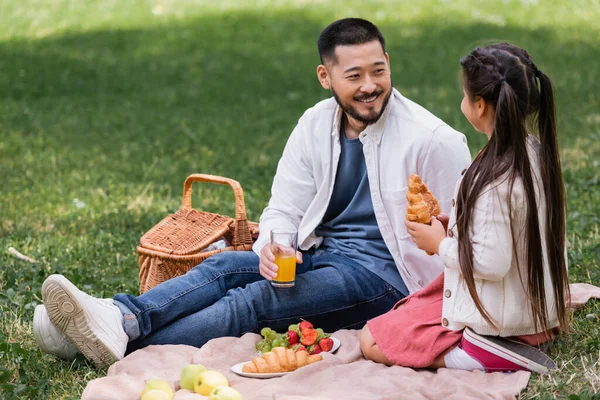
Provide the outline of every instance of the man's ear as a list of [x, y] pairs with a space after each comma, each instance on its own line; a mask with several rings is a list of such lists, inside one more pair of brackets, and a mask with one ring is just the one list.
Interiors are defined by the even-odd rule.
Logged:
[[389, 55], [386, 51], [385, 55], [388, 68], [391, 74], [391, 66], [389, 60]]
[[329, 73], [326, 67], [322, 64], [320, 64], [317, 68], [317, 76], [322, 87], [327, 90], [330, 90], [331, 88], [330, 78]]

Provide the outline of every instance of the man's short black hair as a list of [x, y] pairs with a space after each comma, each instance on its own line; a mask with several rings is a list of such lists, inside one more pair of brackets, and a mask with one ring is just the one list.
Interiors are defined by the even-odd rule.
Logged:
[[367, 43], [375, 40], [379, 41], [385, 54], [385, 40], [379, 29], [372, 23], [366, 20], [358, 18], [346, 18], [335, 21], [325, 28], [320, 35], [318, 41], [318, 49], [322, 64], [324, 64], [329, 61], [338, 62], [337, 58], [335, 54], [335, 47], [342, 45], [357, 45]]

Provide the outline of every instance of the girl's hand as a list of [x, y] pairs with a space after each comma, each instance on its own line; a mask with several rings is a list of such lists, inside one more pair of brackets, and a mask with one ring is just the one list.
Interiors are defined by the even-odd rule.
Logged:
[[449, 215], [447, 214], [441, 213], [436, 217], [435, 218], [441, 222], [445, 231], [449, 230], [448, 229], [449, 219]]
[[408, 233], [412, 236], [413, 241], [417, 244], [418, 248], [433, 254], [438, 254], [439, 245], [444, 238], [446, 238], [446, 231], [442, 223], [437, 218], [432, 218], [431, 225], [423, 224], [409, 221], [405, 221], [405, 225]]

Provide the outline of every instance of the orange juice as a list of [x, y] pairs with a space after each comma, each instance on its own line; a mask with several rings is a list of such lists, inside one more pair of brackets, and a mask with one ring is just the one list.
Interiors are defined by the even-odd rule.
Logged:
[[292, 282], [295, 280], [296, 268], [296, 259], [295, 255], [291, 256], [286, 256], [276, 255], [274, 263], [278, 266], [278, 270], [277, 275], [274, 279], [274, 281], [279, 282]]

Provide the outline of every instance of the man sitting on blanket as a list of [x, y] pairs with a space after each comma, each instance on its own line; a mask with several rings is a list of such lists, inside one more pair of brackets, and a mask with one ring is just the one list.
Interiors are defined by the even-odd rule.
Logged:
[[[330, 333], [339, 329], [360, 329], [368, 320], [389, 311], [395, 303], [409, 294], [426, 286], [443, 271], [443, 263], [439, 257], [430, 257], [413, 243], [404, 226], [408, 176], [418, 173], [439, 200], [443, 211], [449, 212], [455, 183], [471, 160], [465, 137], [423, 108], [404, 97], [392, 87], [390, 64], [383, 36], [376, 26], [362, 19], [349, 18], [336, 21], [324, 29], [317, 42], [322, 64], [317, 67], [317, 76], [323, 88], [333, 93], [333, 98], [322, 101], [305, 112], [290, 136], [279, 163], [272, 187], [272, 196], [260, 219], [260, 235], [254, 246], [254, 252], [228, 252], [217, 254], [184, 275], [165, 282], [138, 297], [128, 294], [118, 294], [112, 299], [96, 299], [82, 292], [60, 274], [48, 277], [42, 286], [44, 305], [37, 308], [34, 319], [34, 334], [41, 348], [58, 356], [72, 357], [78, 350], [99, 367], [110, 365], [128, 352], [153, 344], [186, 344], [200, 347], [210, 339], [259, 331], [263, 327], [282, 330], [304, 318]], [[297, 230], [299, 247], [296, 283], [293, 288], [275, 288], [270, 284], [278, 269], [268, 243], [271, 229]]]

